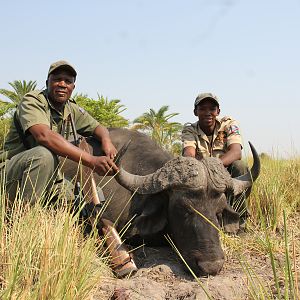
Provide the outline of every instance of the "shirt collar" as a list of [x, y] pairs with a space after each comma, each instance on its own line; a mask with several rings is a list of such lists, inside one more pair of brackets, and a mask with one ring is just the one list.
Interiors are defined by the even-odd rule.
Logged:
[[[218, 133], [221, 127], [221, 124], [220, 119], [216, 118], [216, 123], [213, 135], [213, 140], [214, 140]], [[202, 130], [199, 125], [199, 122], [197, 122], [197, 130], [200, 134], [202, 139], [207, 140], [205, 141], [210, 142], [209, 138], [207, 136]]]

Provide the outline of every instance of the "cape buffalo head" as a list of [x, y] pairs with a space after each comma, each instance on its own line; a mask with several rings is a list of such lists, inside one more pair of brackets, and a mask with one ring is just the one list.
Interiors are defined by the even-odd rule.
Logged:
[[132, 191], [136, 191], [140, 194], [156, 194], [163, 191], [167, 192], [169, 197], [167, 218], [169, 231], [178, 249], [194, 272], [198, 275], [208, 274], [215, 275], [220, 271], [224, 263], [224, 253], [221, 247], [218, 230], [215, 227], [219, 227], [218, 218], [221, 213], [232, 214], [237, 221], [239, 217], [227, 203], [227, 197], [224, 195], [230, 193], [236, 196], [251, 186], [254, 180], [258, 177], [260, 169], [260, 163], [258, 155], [253, 146], [249, 143], [253, 154], [254, 162], [251, 171], [244, 175], [238, 178], [232, 178], [219, 159], [215, 158], [206, 158], [199, 161], [193, 158], [187, 157], [179, 157], [172, 159], [154, 173], [144, 176], [130, 174], [121, 167], [116, 179], [124, 187]]

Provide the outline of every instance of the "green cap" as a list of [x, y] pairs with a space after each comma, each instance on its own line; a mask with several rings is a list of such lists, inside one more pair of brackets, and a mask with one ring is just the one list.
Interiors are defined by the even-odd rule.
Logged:
[[196, 98], [194, 103], [194, 107], [195, 107], [202, 101], [206, 99], [210, 99], [214, 101], [217, 106], [219, 107], [219, 101], [216, 95], [215, 95], [211, 93], [203, 93], [199, 94]]
[[76, 79], [77, 73], [75, 69], [71, 64], [66, 61], [62, 60], [59, 61], [55, 62], [51, 64], [48, 72], [48, 76], [56, 70], [60, 68], [68, 70]]

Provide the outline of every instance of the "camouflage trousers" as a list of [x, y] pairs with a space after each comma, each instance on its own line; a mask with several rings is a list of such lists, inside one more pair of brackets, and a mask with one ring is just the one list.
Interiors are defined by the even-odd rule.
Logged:
[[45, 147], [41, 146], [38, 146], [20, 153], [14, 156], [9, 160], [7, 160], [2, 171], [5, 177], [5, 183], [6, 193], [10, 201], [14, 201], [15, 197], [20, 197], [26, 201], [33, 203], [40, 200], [44, 196], [52, 194], [52, 196], [64, 193], [66, 198], [72, 200], [74, 199], [73, 188], [71, 182], [61, 179], [63, 178], [58, 179], [59, 169], [59, 162], [58, 157]]
[[[233, 196], [229, 196], [227, 197], [228, 203], [232, 206], [235, 211], [239, 213], [242, 220], [246, 218], [249, 214], [247, 207], [247, 198], [249, 197], [251, 190], [251, 188], [248, 189], [242, 193], [234, 197]], [[233, 178], [246, 174], [248, 172], [248, 168], [246, 162], [241, 160], [236, 160], [238, 161], [233, 162], [227, 169]]]

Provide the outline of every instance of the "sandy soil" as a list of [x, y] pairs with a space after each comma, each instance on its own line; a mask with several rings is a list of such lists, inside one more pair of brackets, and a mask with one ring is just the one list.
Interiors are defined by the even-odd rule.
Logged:
[[[153, 248], [146, 247], [136, 250], [134, 257], [139, 270], [129, 278], [122, 279], [110, 278], [104, 278], [93, 299], [104, 299], [133, 300], [137, 299], [141, 300], [152, 299], [184, 299], [188, 300], [197, 299], [229, 299], [234, 300], [249, 299], [250, 293], [247, 287], [251, 284], [242, 268], [240, 263], [236, 260], [227, 258], [222, 271], [219, 275], [212, 277], [200, 278], [198, 283], [190, 274], [186, 272], [183, 264], [171, 248], [165, 247]], [[260, 258], [247, 256], [246, 261], [250, 262], [252, 267], [265, 285], [268, 285], [272, 279], [272, 271], [267, 258], [261, 257]]]

